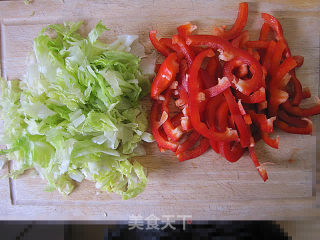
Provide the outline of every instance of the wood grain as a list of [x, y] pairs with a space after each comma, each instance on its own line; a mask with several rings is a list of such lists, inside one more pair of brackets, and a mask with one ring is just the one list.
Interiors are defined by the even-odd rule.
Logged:
[[[146, 217], [153, 213], [159, 217], [170, 213], [176, 220], [179, 214], [190, 214], [194, 219], [274, 219], [311, 218], [319, 216], [319, 209], [314, 208], [315, 198], [312, 192], [312, 174], [316, 157], [316, 137], [293, 135], [277, 132], [280, 137], [280, 150], [272, 149], [261, 142], [257, 144], [257, 153], [262, 162], [270, 162], [266, 167], [270, 178], [266, 183], [262, 182], [247, 155], [233, 165], [211, 151], [194, 160], [179, 163], [172, 153], [159, 153], [155, 144], [146, 144], [147, 155], [138, 159], [148, 170], [149, 182], [145, 191], [134, 199], [122, 201], [118, 195], [104, 193], [97, 190], [92, 182], [84, 181], [68, 198], [56, 192], [50, 193], [43, 191], [45, 184], [32, 170], [10, 183], [7, 179], [0, 179], [0, 219], [110, 220], [127, 220], [132, 214]], [[65, 0], [64, 4], [59, 1], [35, 1], [27, 6], [21, 1], [0, 1], [1, 40], [1, 57], [2, 73], [10, 80], [22, 77], [25, 71], [25, 60], [32, 47], [32, 40], [45, 25], [73, 20], [84, 20], [85, 25], [81, 32], [86, 33], [100, 20], [112, 29], [101, 37], [106, 41], [111, 41], [118, 33], [139, 34], [141, 42], [150, 50], [150, 44], [147, 37], [147, 31], [156, 28], [161, 36], [168, 36], [175, 32], [176, 26], [187, 21], [192, 21], [199, 26], [198, 32], [208, 33], [214, 25], [233, 24], [237, 10], [237, 1], [211, 1], [207, 0], [193, 1], [104, 1], [100, 0], [88, 1]], [[268, 12], [277, 17], [281, 22], [293, 54], [305, 56], [305, 65], [296, 73], [304, 86], [310, 86], [313, 95], [318, 95], [319, 73], [319, 1], [273, 1], [249, 2], [249, 18], [247, 26], [252, 39], [256, 38], [262, 22], [259, 16], [260, 12]]]

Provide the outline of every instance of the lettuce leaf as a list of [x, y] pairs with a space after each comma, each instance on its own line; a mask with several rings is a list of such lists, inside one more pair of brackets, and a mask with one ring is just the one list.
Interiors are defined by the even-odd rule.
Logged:
[[[143, 191], [147, 183], [145, 169], [137, 161], [131, 162], [130, 157], [146, 154], [141, 141], [153, 142], [152, 134], [147, 133], [148, 122], [145, 114], [140, 105], [141, 98], [147, 94], [150, 87], [149, 74], [143, 74], [140, 65], [141, 58], [134, 55], [129, 51], [141, 52], [141, 46], [137, 41], [138, 36], [122, 35], [109, 45], [98, 41], [99, 36], [107, 29], [100, 21], [91, 31], [86, 39], [76, 32], [81, 26], [82, 22], [48, 25], [34, 40], [34, 50], [28, 58], [28, 64], [25, 76], [22, 80], [5, 81], [1, 79], [0, 113], [3, 124], [1, 143], [6, 145], [6, 149], [0, 150], [0, 154], [8, 156], [0, 161], [2, 166], [8, 159], [13, 160], [13, 168], [10, 174], [13, 178], [17, 177], [26, 170], [33, 168], [37, 170], [40, 175], [48, 181], [47, 191], [57, 190], [64, 194], [71, 193], [77, 182], [81, 183], [84, 179], [95, 181], [97, 187], [108, 192], [116, 192], [126, 199], [134, 197]], [[55, 37], [50, 37], [46, 34], [47, 30], [55, 32]], [[135, 50], [131, 47], [135, 43]]]

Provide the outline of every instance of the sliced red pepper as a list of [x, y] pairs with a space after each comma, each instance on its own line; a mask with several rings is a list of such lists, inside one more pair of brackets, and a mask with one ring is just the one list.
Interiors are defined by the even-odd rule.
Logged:
[[[177, 142], [181, 137], [183, 133], [182, 130], [181, 126], [175, 127], [173, 125], [169, 117], [167, 119], [163, 124], [163, 128], [165, 132], [169, 139], [170, 139], [174, 142]], [[162, 101], [162, 106], [161, 113], [166, 112], [169, 116], [169, 109], [168, 105], [171, 98], [172, 93], [172, 89], [167, 89], [167, 90], [164, 95], [164, 101]]]
[[170, 52], [168, 48], [164, 45], [160, 43], [158, 39], [156, 37], [157, 31], [155, 30], [151, 30], [149, 33], [149, 37], [151, 42], [155, 49], [157, 49], [158, 52], [167, 57], [168, 55], [169, 57]]
[[[236, 84], [240, 91], [246, 95], [248, 95], [254, 91], [258, 90], [260, 88], [263, 81], [262, 79], [263, 77], [262, 69], [258, 61], [247, 52], [243, 50], [238, 48], [234, 48], [229, 42], [221, 38], [215, 36], [207, 35], [192, 35], [187, 37], [186, 44], [193, 46], [207, 46], [215, 50], [219, 49], [221, 51], [228, 54], [230, 58], [233, 57], [242, 62], [242, 64], [246, 64], [250, 66], [250, 70], [252, 74], [252, 78], [248, 80], [244, 81], [240, 81]], [[231, 66], [230, 71], [227, 71], [229, 80], [232, 81], [234, 76], [231, 70], [232, 70], [234, 66]], [[227, 64], [231, 62], [226, 62]]]
[[201, 68], [200, 67], [199, 73], [199, 77], [201, 80], [204, 88], [209, 88], [213, 86], [215, 84], [213, 84], [214, 79], [210, 77], [208, 72], [205, 70]]
[[302, 98], [305, 99], [310, 98], [311, 97], [311, 93], [309, 87], [307, 87], [303, 89], [302, 92]]
[[181, 113], [177, 113], [175, 116], [171, 118], [171, 122], [174, 128], [179, 127], [177, 126], [181, 125], [181, 118], [184, 116], [183, 113], [179, 112]]
[[191, 35], [192, 32], [197, 29], [197, 26], [192, 24], [193, 23], [188, 22], [188, 23], [178, 26], [177, 29], [179, 36], [184, 40], [185, 40], [187, 36]]
[[197, 132], [196, 131], [192, 131], [192, 132], [185, 141], [181, 144], [180, 143], [175, 153], [178, 154], [184, 152], [192, 147], [196, 144], [199, 139], [201, 135]]
[[238, 91], [236, 91], [236, 94], [237, 98], [241, 99], [242, 102], [247, 103], [259, 103], [265, 101], [266, 101], [265, 87], [261, 87], [260, 89], [254, 92], [250, 95], [249, 96], [245, 95]]
[[266, 41], [268, 40], [268, 36], [270, 31], [270, 25], [266, 23], [263, 23], [262, 27], [261, 27], [259, 39], [261, 41]]
[[283, 51], [285, 50], [286, 46], [286, 45], [283, 39], [281, 39], [276, 43], [272, 58], [270, 68], [271, 76], [273, 76], [275, 75], [280, 64], [280, 62], [282, 58]]
[[207, 70], [209, 76], [212, 80], [210, 83], [212, 82], [212, 86], [211, 84], [205, 87], [207, 88], [211, 87], [217, 84], [218, 82], [218, 78], [221, 78], [222, 76], [222, 69], [221, 65], [217, 56], [213, 56], [208, 62], [206, 69], [206, 72]]
[[[216, 112], [221, 103], [224, 101], [224, 98], [222, 94], [220, 94], [214, 97], [209, 100], [206, 106], [206, 122], [209, 128], [213, 130], [213, 131], [217, 131], [217, 129], [215, 125], [215, 120], [217, 115]], [[218, 141], [210, 140], [210, 144], [213, 149], [216, 153], [219, 153]]]
[[251, 90], [255, 91], [264, 84], [262, 82], [262, 76], [260, 80], [254, 79], [255, 70], [254, 69], [250, 67], [250, 70], [253, 75], [254, 76], [250, 79], [243, 80], [236, 77], [233, 73], [233, 72], [236, 68], [245, 64], [247, 65], [249, 61], [242, 61], [241, 62], [240, 57], [236, 57], [231, 60], [225, 63], [223, 70], [223, 75], [227, 77], [231, 83], [232, 80], [232, 82], [234, 87], [239, 91], [245, 95], [249, 95], [253, 92]]
[[270, 68], [272, 61], [272, 56], [275, 49], [276, 43], [275, 41], [271, 40], [269, 43], [269, 45], [266, 51], [265, 55], [263, 59], [262, 64], [269, 72]]
[[274, 139], [270, 138], [269, 134], [265, 132], [261, 131], [261, 133], [260, 131], [261, 137], [266, 144], [273, 148], [278, 149], [279, 145], [279, 136], [278, 136]]
[[[232, 149], [231, 147], [231, 143], [229, 142], [220, 142], [218, 143], [219, 151], [223, 157], [224, 156], [227, 160], [231, 162], [235, 162], [240, 159], [244, 152], [244, 148], [242, 148], [240, 143], [236, 142], [234, 143]], [[229, 108], [227, 102], [222, 102], [224, 103], [221, 103], [217, 111], [217, 124], [219, 128], [219, 131], [224, 131], [227, 127], [227, 123]]]
[[233, 39], [231, 43], [234, 47], [240, 48], [244, 48], [244, 47], [248, 41], [249, 39], [249, 34], [247, 30], [242, 32], [241, 31], [240, 35]]
[[[294, 91], [294, 96], [291, 102], [294, 105], [298, 105], [300, 104], [303, 97], [302, 94], [302, 86], [299, 80], [296, 76], [294, 69], [290, 71], [291, 79], [292, 85], [293, 83]], [[297, 65], [298, 67], [298, 62]]]
[[218, 84], [214, 86], [204, 90], [206, 97], [212, 97], [216, 96], [224, 91], [231, 86], [231, 84], [227, 77], [223, 77], [221, 80], [219, 77], [218, 82]]
[[246, 124], [241, 114], [237, 103], [236, 102], [234, 97], [231, 92], [230, 88], [227, 89], [227, 90], [223, 92], [224, 95], [228, 104], [232, 118], [233, 118], [238, 129], [240, 137], [240, 142], [242, 147], [246, 147], [250, 146], [250, 140], [251, 134], [249, 126]]
[[[282, 39], [285, 42], [286, 46], [285, 51], [285, 55], [287, 58], [292, 56], [290, 50], [288, 46], [288, 44], [284, 38], [283, 33], [282, 27], [280, 23], [276, 18], [271, 15], [264, 13], [261, 14], [261, 15], [265, 22], [265, 23], [269, 24], [272, 29], [276, 32], [276, 39], [278, 40]], [[295, 94], [292, 100], [292, 104], [295, 105], [299, 105], [302, 99], [302, 89], [300, 81], [296, 78], [295, 72], [293, 69], [290, 73], [291, 77], [292, 76], [291, 80], [293, 84]], [[298, 61], [298, 66], [300, 63], [300, 61]]]
[[233, 39], [237, 37], [242, 31], [246, 24], [248, 16], [248, 3], [244, 2], [243, 2], [239, 4], [239, 6], [237, 18], [234, 24], [230, 30], [226, 31], [222, 30], [221, 32], [221, 28], [215, 27], [213, 31], [214, 35], [221, 37], [227, 40]]
[[179, 70], [179, 65], [177, 61], [177, 54], [175, 53], [171, 53], [163, 62], [156, 76], [153, 81], [151, 88], [151, 98], [156, 99], [158, 98], [161, 93], [171, 85], [171, 84], [175, 79], [176, 74]]
[[173, 35], [172, 39], [172, 43], [175, 44], [177, 44], [179, 46], [180, 50], [183, 54], [185, 58], [186, 59], [189, 66], [191, 65], [193, 60], [195, 56], [194, 52], [192, 50], [179, 35]]
[[182, 116], [181, 122], [181, 126], [183, 131], [188, 131], [193, 129], [192, 124], [191, 126], [191, 121], [189, 116], [184, 116], [183, 118]]
[[265, 23], [267, 23], [276, 33], [276, 39], [279, 40], [282, 38], [283, 38], [283, 30], [281, 25], [279, 21], [273, 16], [269, 14], [265, 13], [261, 13], [261, 17], [264, 19]]
[[304, 57], [302, 56], [296, 55], [298, 56], [293, 56], [294, 59], [297, 63], [297, 67], [301, 67], [303, 65], [304, 61]]
[[283, 91], [279, 89], [281, 84], [281, 81], [289, 71], [295, 67], [296, 67], [296, 63], [294, 59], [291, 57], [285, 59], [283, 63], [279, 66], [277, 72], [272, 78], [269, 83], [269, 89], [270, 97], [269, 101], [268, 112], [270, 116], [275, 116], [277, 112], [278, 108], [280, 104], [285, 102], [288, 98], [288, 93]]
[[232, 147], [231, 144], [232, 143], [223, 142], [219, 142], [219, 151], [223, 157], [224, 157], [230, 162], [235, 162], [239, 160], [242, 156], [245, 151], [245, 148], [242, 148], [240, 143], [239, 142], [235, 142]]
[[264, 49], [268, 48], [269, 44], [269, 41], [265, 41], [260, 40], [256, 41], [247, 41], [245, 45], [248, 48], [255, 48], [262, 49], [260, 48]]
[[248, 111], [252, 119], [255, 124], [256, 125], [264, 132], [268, 133], [272, 133], [273, 131], [273, 123], [275, 119], [275, 117], [274, 117], [267, 119], [265, 114], [260, 114], [253, 112], [255, 111], [250, 110]]
[[291, 126], [286, 123], [285, 122], [280, 120], [276, 120], [275, 123], [276, 126], [282, 130], [289, 133], [296, 134], [306, 134], [304, 135], [312, 134], [312, 124], [310, 120], [308, 121], [308, 125], [305, 127], [299, 127]]
[[267, 101], [265, 101], [258, 103], [257, 109], [259, 113], [260, 112], [265, 109], [267, 109], [268, 103]]
[[297, 117], [292, 116], [288, 115], [285, 111], [280, 110], [279, 112], [278, 110], [278, 118], [293, 126], [298, 127], [306, 127], [308, 124], [308, 122]]
[[234, 141], [238, 139], [238, 135], [236, 131], [226, 131], [225, 133], [221, 133], [215, 132], [211, 130], [201, 121], [200, 116], [200, 107], [199, 94], [200, 92], [198, 80], [198, 73], [201, 66], [202, 62], [205, 57], [212, 57], [214, 54], [212, 49], [207, 49], [197, 55], [192, 64], [190, 68], [190, 77], [188, 81], [189, 97], [189, 103], [191, 123], [195, 130], [205, 137], [218, 141]]
[[261, 166], [256, 155], [255, 150], [254, 152], [254, 147], [249, 147], [249, 153], [252, 160], [255, 166], [258, 171], [259, 175], [260, 175], [264, 182], [268, 179], [268, 176], [266, 170], [262, 164]]
[[180, 162], [195, 158], [201, 155], [206, 152], [209, 147], [209, 140], [206, 138], [201, 138], [200, 140], [200, 144], [196, 147], [193, 149], [182, 152], [177, 154], [177, 156]]
[[161, 66], [161, 64], [155, 64], [154, 72], [157, 74]]
[[241, 100], [238, 100], [238, 105], [240, 112], [242, 116], [246, 115], [246, 112], [241, 102]]
[[244, 117], [245, 122], [247, 125], [251, 125], [252, 124], [252, 120], [250, 114], [246, 114], [242, 117]]
[[242, 64], [237, 70], [236, 74], [234, 74], [238, 77], [236, 78], [244, 78], [248, 75], [249, 71], [248, 66], [246, 64]]
[[287, 101], [281, 105], [284, 110], [288, 113], [292, 115], [293, 115], [301, 117], [313, 116], [314, 115], [320, 114], [320, 103], [318, 103], [314, 106], [309, 108], [301, 108], [297, 106], [292, 106], [290, 102], [288, 101]]
[[184, 56], [180, 49], [180, 48], [177, 44], [173, 44], [171, 38], [162, 38], [159, 40], [160, 44], [161, 44], [165, 46], [169, 49], [177, 53], [177, 56], [179, 60], [183, 58]]
[[160, 148], [167, 149], [174, 151], [176, 151], [178, 144], [176, 143], [174, 143], [164, 138], [160, 132], [160, 124], [158, 120], [159, 111], [161, 106], [161, 102], [157, 101], [153, 101], [153, 102], [150, 115], [150, 120], [152, 131], [153, 136], [157, 143]]

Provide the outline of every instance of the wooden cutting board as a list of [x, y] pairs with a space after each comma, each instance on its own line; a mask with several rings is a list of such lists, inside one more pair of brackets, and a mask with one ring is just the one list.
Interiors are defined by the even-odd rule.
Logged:
[[[147, 155], [138, 159], [147, 169], [149, 182], [144, 192], [134, 199], [122, 201], [118, 195], [104, 193], [97, 190], [92, 182], [84, 182], [68, 198], [56, 192], [50, 193], [43, 191], [46, 183], [31, 170], [16, 180], [0, 179], [0, 219], [101, 220], [127, 220], [133, 215], [141, 215], [144, 219], [152, 214], [161, 219], [166, 215], [172, 215], [172, 219], [179, 219], [179, 215], [192, 215], [192, 219], [276, 219], [307, 218], [319, 216], [319, 210], [314, 207], [316, 199], [314, 190], [315, 182], [314, 174], [316, 154], [316, 136], [293, 135], [284, 133], [275, 133], [280, 135], [280, 150], [272, 149], [261, 142], [257, 143], [257, 153], [262, 163], [269, 162], [266, 166], [270, 178], [265, 184], [259, 177], [249, 157], [245, 155], [239, 162], [231, 164], [211, 151], [196, 159], [180, 163], [172, 153], [160, 153], [155, 144], [146, 144]], [[32, 40], [44, 26], [53, 23], [61, 23], [72, 20], [85, 20], [84, 32], [88, 32], [100, 19], [112, 30], [102, 36], [107, 41], [113, 40], [117, 34], [139, 34], [141, 43], [150, 49], [147, 33], [152, 29], [157, 29], [160, 36], [170, 36], [178, 25], [190, 21], [198, 25], [198, 32], [208, 33], [213, 26], [222, 24], [231, 25], [236, 17], [238, 1], [181, 0], [149, 1], [105, 1], [101, 0], [89, 1], [79, 1], [75, 0], [55, 1], [35, 0], [28, 6], [22, 1], [0, 1], [1, 45], [1, 58], [2, 74], [10, 80], [22, 77], [25, 71], [25, 60], [28, 52], [32, 51]], [[259, 13], [264, 12], [270, 13], [280, 19], [293, 54], [305, 56], [305, 63], [297, 74], [304, 86], [309, 86], [314, 97], [318, 94], [319, 72], [319, 18], [320, 5], [318, 0], [298, 1], [271, 1], [249, 2], [249, 17], [247, 26], [252, 40], [256, 38], [262, 23]], [[4, 168], [1, 173], [5, 173], [9, 170]]]

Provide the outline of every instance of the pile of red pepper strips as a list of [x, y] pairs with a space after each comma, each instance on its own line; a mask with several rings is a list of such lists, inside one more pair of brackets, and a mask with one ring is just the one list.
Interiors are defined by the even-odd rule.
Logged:
[[[229, 31], [224, 27], [214, 27], [212, 35], [193, 35], [192, 33], [197, 27], [189, 23], [182, 25], [177, 28], [178, 33], [170, 38], [156, 39], [156, 31], [149, 31], [149, 37], [156, 50], [167, 58], [160, 65], [156, 65], [157, 74], [153, 81], [151, 89], [151, 97], [153, 101], [150, 117], [153, 135], [161, 151], [170, 150], [174, 152], [180, 161], [191, 159], [200, 156], [211, 146], [214, 151], [220, 154], [230, 162], [236, 162], [243, 154], [247, 148], [253, 162], [263, 180], [267, 180], [268, 176], [264, 166], [259, 163], [254, 149], [255, 143], [261, 139], [271, 147], [278, 148], [279, 138], [272, 139], [269, 134], [273, 132], [273, 123], [282, 130], [290, 133], [303, 134], [312, 134], [312, 121], [307, 117], [320, 113], [320, 102], [311, 108], [305, 109], [298, 106], [302, 99], [311, 97], [309, 88], [303, 89], [295, 73], [295, 69], [303, 64], [304, 57], [298, 56], [293, 56], [283, 35], [283, 31], [280, 23], [276, 18], [266, 13], [260, 14], [264, 21], [258, 41], [249, 41], [248, 31], [243, 31], [248, 17], [248, 3], [240, 3], [237, 19]], [[174, 116], [170, 116], [169, 103], [172, 98], [175, 102], [178, 111]]]

